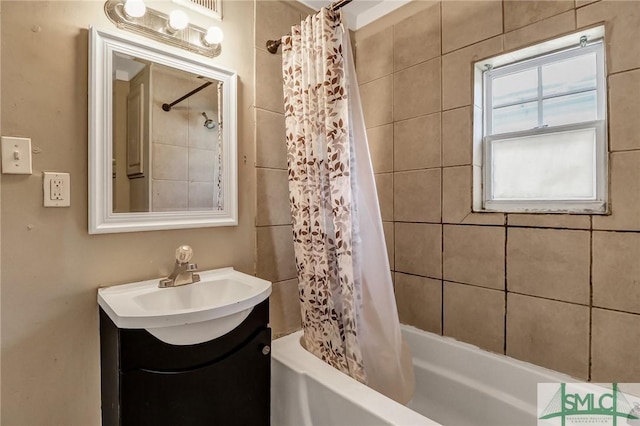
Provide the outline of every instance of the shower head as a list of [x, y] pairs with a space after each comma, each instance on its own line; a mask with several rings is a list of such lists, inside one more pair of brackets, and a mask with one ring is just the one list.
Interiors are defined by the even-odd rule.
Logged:
[[202, 116], [203, 115], [205, 119], [204, 126], [205, 127], [208, 129], [214, 129], [216, 125], [216, 123], [211, 119], [209, 119], [206, 113], [207, 112], [202, 112]]

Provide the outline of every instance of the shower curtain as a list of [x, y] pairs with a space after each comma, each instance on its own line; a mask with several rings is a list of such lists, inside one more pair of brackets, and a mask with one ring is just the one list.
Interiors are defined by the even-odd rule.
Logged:
[[413, 370], [409, 351], [401, 336], [380, 214], [348, 33], [343, 27], [341, 13], [323, 8], [319, 13], [308, 17], [283, 38], [283, 68], [285, 115], [290, 197], [299, 292], [305, 347], [312, 353], [334, 367], [401, 403], [411, 400], [414, 385]]

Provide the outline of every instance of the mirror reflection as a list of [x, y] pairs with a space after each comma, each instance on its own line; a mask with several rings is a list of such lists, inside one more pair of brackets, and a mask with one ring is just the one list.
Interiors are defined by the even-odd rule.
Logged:
[[114, 213], [203, 211], [220, 210], [224, 207], [222, 189], [222, 82], [117, 52], [113, 52], [113, 119], [112, 200]]

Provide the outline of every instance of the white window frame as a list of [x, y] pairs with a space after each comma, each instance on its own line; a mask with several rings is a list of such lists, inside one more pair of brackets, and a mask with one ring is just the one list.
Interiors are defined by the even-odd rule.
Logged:
[[[476, 90], [476, 96], [481, 95], [483, 100], [475, 105], [482, 104], [482, 129], [475, 125], [475, 138], [474, 157], [474, 211], [517, 213], [562, 213], [585, 214], [603, 214], [607, 213], [608, 163], [606, 101], [606, 76], [603, 34], [602, 28], [602, 35], [583, 46], [574, 42], [582, 36], [578, 34], [563, 37], [567, 40], [573, 40], [573, 46], [562, 46], [559, 52], [558, 42], [546, 42], [551, 48], [546, 50], [543, 44], [524, 49], [537, 55], [532, 58], [518, 58], [519, 51], [504, 55], [476, 64], [476, 87], [480, 76], [481, 91]], [[582, 129], [594, 129], [596, 136], [594, 162], [594, 184], [595, 194], [590, 197], [571, 199], [546, 199], [542, 200], [504, 199], [493, 199], [492, 190], [492, 147], [494, 143], [509, 139], [563, 132]], [[546, 127], [542, 122], [542, 100], [591, 91], [594, 89], [580, 90], [545, 96], [542, 92], [541, 66], [591, 53], [596, 53], [596, 79], [597, 120], [586, 122]], [[534, 68], [539, 72], [537, 97], [513, 103], [515, 105], [538, 101], [538, 125], [533, 129], [492, 135], [492, 81], [496, 78]], [[589, 34], [598, 34], [600, 27]], [[481, 191], [476, 187], [481, 183]], [[481, 114], [474, 114], [478, 119]]]

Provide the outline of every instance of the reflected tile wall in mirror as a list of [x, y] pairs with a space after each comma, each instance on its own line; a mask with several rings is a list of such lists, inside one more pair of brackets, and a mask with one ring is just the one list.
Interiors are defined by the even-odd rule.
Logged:
[[[221, 117], [218, 81], [118, 53], [114, 53], [113, 94], [113, 213], [148, 212], [204, 211], [222, 209], [222, 197], [219, 193], [221, 175], [220, 164], [221, 145], [219, 137]], [[191, 93], [191, 95], [173, 105], [168, 112], [162, 106], [173, 103]]]

